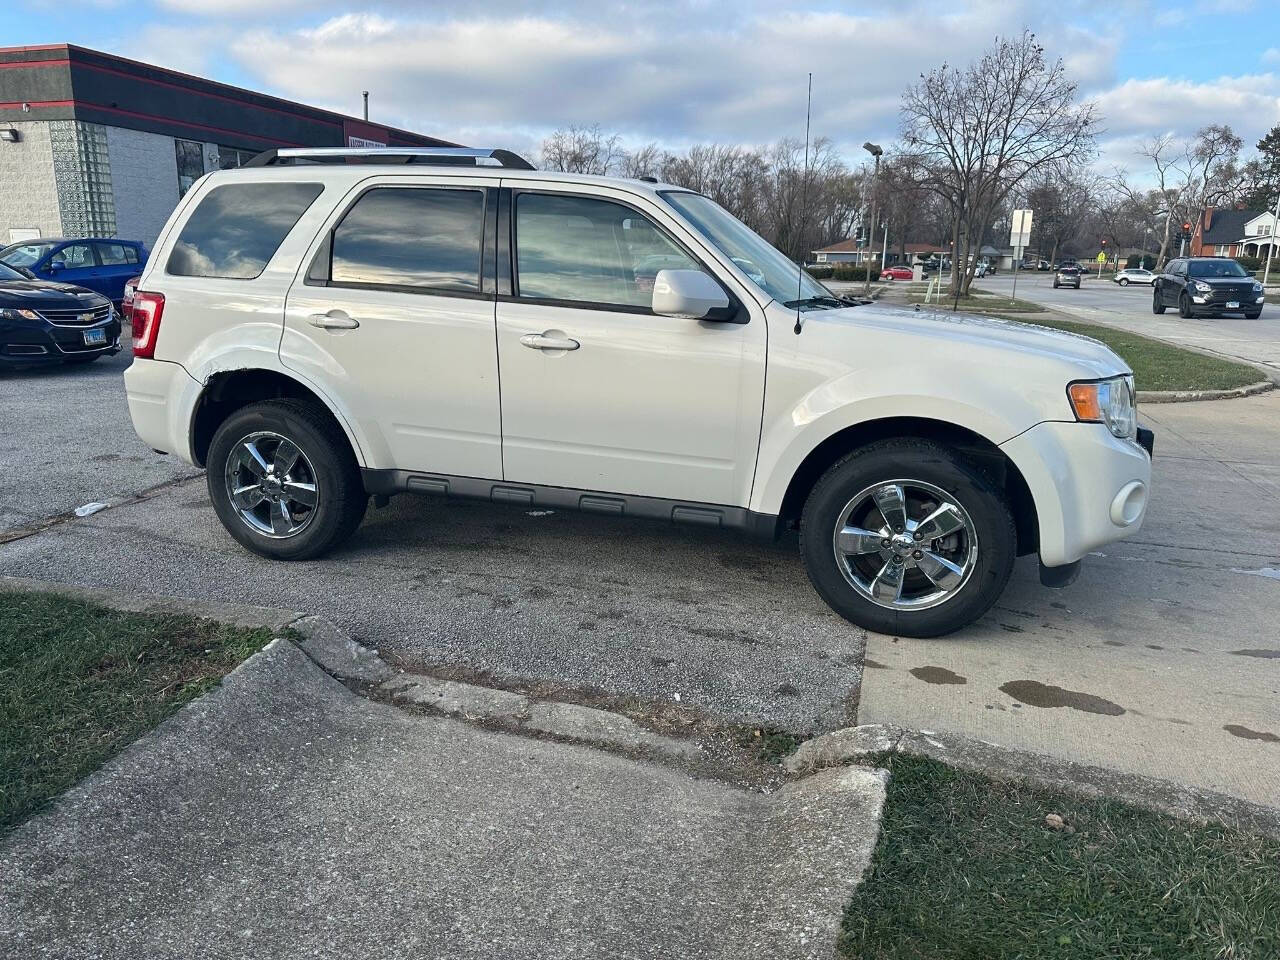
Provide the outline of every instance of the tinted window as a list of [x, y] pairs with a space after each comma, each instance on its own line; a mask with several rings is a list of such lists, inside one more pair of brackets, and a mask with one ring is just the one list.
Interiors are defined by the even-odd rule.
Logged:
[[251, 279], [260, 275], [293, 226], [323, 189], [319, 183], [271, 183], [231, 184], [214, 188], [202, 200], [183, 228], [168, 261], [167, 272], [174, 275], [242, 279]]
[[88, 244], [74, 244], [62, 248], [53, 254], [50, 262], [59, 264], [66, 269], [78, 269], [96, 266], [93, 252]]
[[123, 244], [105, 243], [98, 243], [97, 247], [99, 259], [102, 265], [115, 265], [136, 264], [138, 260], [136, 249]]
[[702, 269], [689, 256], [645, 218], [623, 205], [599, 199], [522, 193], [516, 199], [516, 231], [519, 296], [649, 308], [656, 274], [663, 269]]
[[1250, 276], [1239, 263], [1233, 260], [1222, 258], [1224, 259], [1200, 260], [1193, 260], [1189, 262], [1189, 276], [1199, 278], [1229, 278], [1238, 279]]
[[377, 285], [472, 292], [479, 291], [479, 269], [484, 213], [484, 194], [481, 190], [377, 187], [366, 192], [356, 202], [333, 232], [330, 280], [336, 284]]

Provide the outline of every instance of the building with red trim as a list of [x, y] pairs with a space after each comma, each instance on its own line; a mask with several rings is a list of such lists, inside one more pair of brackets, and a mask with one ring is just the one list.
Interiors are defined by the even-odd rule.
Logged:
[[292, 146], [453, 146], [448, 142], [68, 44], [0, 48], [0, 245], [37, 236], [116, 236], [152, 243], [180, 197], [204, 172], [238, 166], [265, 149]]

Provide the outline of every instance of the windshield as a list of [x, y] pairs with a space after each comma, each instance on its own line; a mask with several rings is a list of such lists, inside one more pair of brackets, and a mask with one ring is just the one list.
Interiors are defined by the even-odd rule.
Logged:
[[661, 195], [700, 233], [738, 266], [746, 276], [772, 298], [784, 303], [814, 299], [829, 304], [833, 298], [831, 292], [807, 274], [803, 273], [795, 264], [761, 237], [710, 199], [698, 194], [683, 192], [665, 192]]
[[1244, 278], [1250, 276], [1237, 261], [1225, 259], [1201, 260], [1191, 260], [1188, 267], [1188, 276], [1196, 278]]
[[48, 243], [17, 243], [0, 250], [0, 260], [11, 267], [30, 267], [41, 259], [54, 244]]
[[24, 275], [0, 262], [0, 281], [27, 280], [28, 278]]

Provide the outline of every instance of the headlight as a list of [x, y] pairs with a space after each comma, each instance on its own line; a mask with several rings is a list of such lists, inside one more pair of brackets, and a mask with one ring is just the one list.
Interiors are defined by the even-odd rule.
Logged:
[[1213, 289], [1211, 285], [1200, 281], [1196, 281], [1192, 284], [1195, 290], [1202, 293], [1209, 293]]
[[1068, 386], [1068, 396], [1077, 420], [1084, 422], [1103, 422], [1114, 436], [1133, 439], [1136, 435], [1136, 413], [1133, 381], [1131, 376], [1125, 375], [1102, 381], [1073, 383]]
[[1263, 293], [1264, 289], [1263, 285], [1259, 282], [1255, 281], [1253, 285], [1253, 293]]
[[26, 319], [31, 320], [39, 320], [43, 318], [36, 312], [28, 309], [10, 308], [0, 308], [0, 318], [10, 320]]

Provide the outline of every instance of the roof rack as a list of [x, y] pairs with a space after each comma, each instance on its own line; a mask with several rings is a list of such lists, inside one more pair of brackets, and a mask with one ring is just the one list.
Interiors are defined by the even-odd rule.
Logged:
[[437, 147], [330, 147], [326, 148], [282, 148], [267, 150], [257, 155], [242, 166], [249, 167], [283, 165], [298, 163], [354, 162], [396, 164], [424, 164], [482, 166], [481, 160], [494, 160], [499, 167], [510, 169], [534, 170], [534, 166], [522, 157], [510, 151], [493, 148]]

